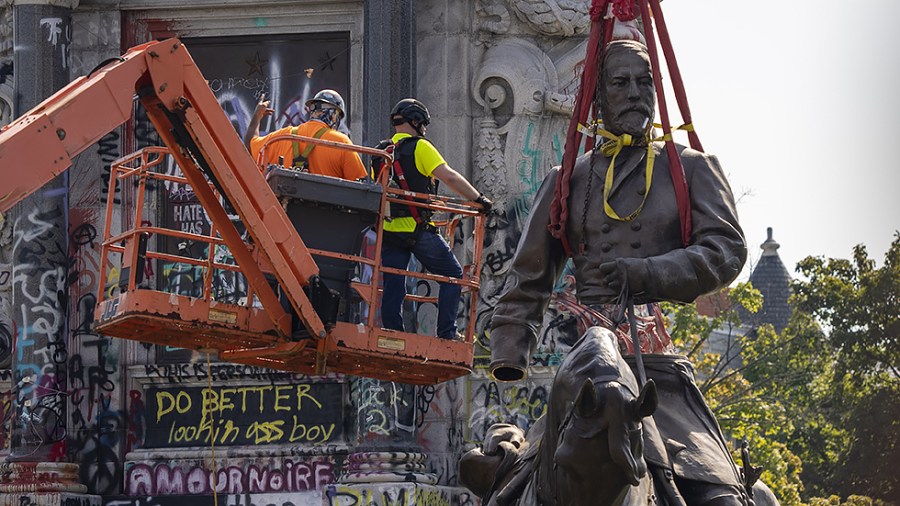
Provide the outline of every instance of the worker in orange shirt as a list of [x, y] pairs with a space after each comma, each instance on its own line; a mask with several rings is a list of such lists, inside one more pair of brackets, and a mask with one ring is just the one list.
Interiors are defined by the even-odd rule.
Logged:
[[[279, 129], [264, 136], [259, 136], [259, 126], [262, 119], [274, 113], [265, 97], [261, 96], [245, 136], [244, 141], [254, 160], [258, 160], [263, 145], [272, 137], [289, 134], [315, 138], [346, 144], [353, 144], [348, 136], [336, 130], [344, 115], [344, 101], [340, 94], [333, 90], [324, 89], [320, 91], [311, 99], [306, 102], [308, 121], [298, 126], [291, 126]], [[355, 181], [369, 176], [357, 153], [298, 141], [283, 140], [274, 142], [266, 146], [264, 166], [283, 163], [286, 167], [306, 169], [313, 174], [326, 175]]]

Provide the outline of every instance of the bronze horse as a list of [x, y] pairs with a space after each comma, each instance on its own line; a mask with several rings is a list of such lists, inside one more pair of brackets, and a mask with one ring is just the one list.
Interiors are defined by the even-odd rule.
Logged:
[[[537, 420], [526, 435], [517, 427], [507, 424], [496, 424], [489, 429], [482, 448], [469, 451], [460, 461], [460, 482], [482, 498], [486, 506], [536, 506], [629, 505], [668, 504], [665, 489], [655, 490], [643, 453], [643, 419], [653, 414], [658, 402], [656, 388], [652, 380], [640, 387], [631, 369], [620, 354], [615, 335], [605, 328], [591, 327], [576, 343], [561, 364], [553, 382], [546, 414]], [[754, 488], [757, 506], [779, 504], [769, 490], [760, 482]]]

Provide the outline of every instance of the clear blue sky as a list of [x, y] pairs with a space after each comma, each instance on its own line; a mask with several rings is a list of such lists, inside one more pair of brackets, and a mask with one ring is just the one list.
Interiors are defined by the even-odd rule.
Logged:
[[896, 230], [900, 229], [900, 107], [900, 61], [895, 53], [900, 46], [900, 2], [893, 0], [793, 0], [766, 3], [728, 0], [667, 0], [661, 3], [685, 83], [695, 125], [706, 150], [719, 156], [739, 202], [739, 216], [750, 246], [750, 262], [757, 262], [768, 227], [773, 227], [782, 260], [793, 276], [796, 263], [807, 255], [850, 258], [853, 246], [862, 242], [880, 265]]

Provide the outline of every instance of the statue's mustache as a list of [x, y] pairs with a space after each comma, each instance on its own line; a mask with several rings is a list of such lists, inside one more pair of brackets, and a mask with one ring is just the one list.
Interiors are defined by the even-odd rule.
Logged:
[[636, 112], [648, 117], [652, 114], [647, 108], [643, 107], [630, 107], [620, 112], [619, 117], [632, 112]]

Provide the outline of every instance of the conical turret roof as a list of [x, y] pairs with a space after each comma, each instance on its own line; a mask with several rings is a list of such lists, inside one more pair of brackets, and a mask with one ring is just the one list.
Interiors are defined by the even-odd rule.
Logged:
[[792, 309], [788, 302], [791, 292], [791, 277], [777, 252], [780, 245], [773, 238], [773, 230], [770, 226], [767, 230], [767, 239], [761, 245], [763, 252], [750, 277], [750, 281], [754, 287], [762, 293], [764, 300], [761, 310], [755, 314], [751, 314], [742, 308], [739, 308], [739, 313], [744, 324], [754, 327], [758, 327], [763, 324], [771, 324], [777, 332], [782, 331], [787, 325], [790, 318]]

